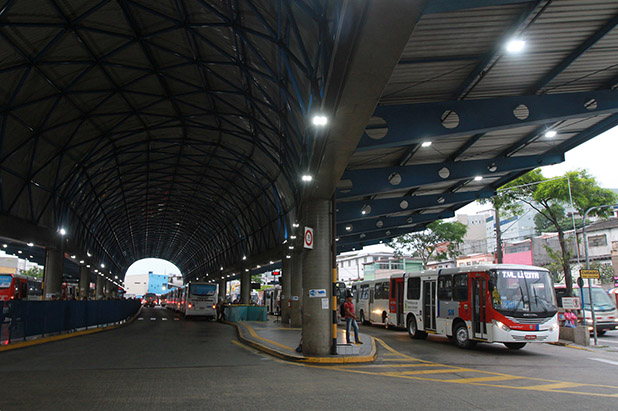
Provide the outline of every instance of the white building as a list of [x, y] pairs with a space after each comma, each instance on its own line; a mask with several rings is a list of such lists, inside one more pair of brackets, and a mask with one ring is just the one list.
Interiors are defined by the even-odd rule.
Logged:
[[[500, 223], [502, 240], [504, 242], [514, 242], [530, 238], [535, 235], [535, 226], [534, 217], [537, 213], [532, 207], [525, 203], [521, 203], [523, 210], [520, 215], [505, 219], [501, 219]], [[487, 248], [484, 252], [495, 253], [496, 247], [496, 227], [494, 215], [489, 215], [486, 219], [486, 230]]]
[[146, 274], [135, 274], [125, 277], [125, 284], [126, 294], [132, 294], [138, 296], [142, 296], [148, 292], [149, 274], [145, 273]]
[[[588, 253], [590, 262], [597, 261], [603, 264], [607, 264], [611, 263], [612, 245], [618, 243], [618, 218], [610, 218], [610, 219], [596, 222], [586, 226], [586, 236], [588, 240]], [[580, 256], [584, 262], [585, 257], [585, 248], [582, 230], [578, 230], [578, 239], [580, 250]]]
[[343, 281], [347, 283], [360, 280], [364, 278], [364, 272], [363, 270], [364, 264], [373, 262], [382, 259], [388, 259], [394, 256], [394, 253], [384, 252], [375, 252], [371, 253], [360, 250], [355, 252], [345, 253], [337, 256], [338, 277], [338, 281]]

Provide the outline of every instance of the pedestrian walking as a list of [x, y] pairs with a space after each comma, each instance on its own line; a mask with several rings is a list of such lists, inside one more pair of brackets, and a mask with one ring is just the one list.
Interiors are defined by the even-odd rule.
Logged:
[[358, 325], [356, 321], [356, 316], [352, 300], [352, 296], [348, 296], [344, 305], [345, 316], [344, 316], [346, 323], [346, 335], [347, 343], [351, 345], [351, 338], [350, 331], [351, 325], [354, 329], [355, 339], [356, 344], [363, 344], [359, 337], [359, 329]]
[[217, 321], [221, 322], [225, 321], [225, 303], [220, 297], [216, 306], [217, 317]]

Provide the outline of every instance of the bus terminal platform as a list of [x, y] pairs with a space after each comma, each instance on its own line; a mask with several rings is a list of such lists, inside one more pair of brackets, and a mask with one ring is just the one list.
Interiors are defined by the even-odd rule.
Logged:
[[225, 323], [236, 327], [240, 341], [260, 351], [287, 361], [306, 363], [323, 364], [369, 363], [374, 361], [377, 357], [377, 349], [375, 339], [367, 334], [359, 333], [362, 344], [346, 344], [345, 331], [345, 322], [338, 323], [337, 344], [337, 354], [319, 357], [306, 356], [296, 350], [301, 344], [302, 329], [289, 326], [278, 321], [277, 317], [268, 316], [268, 321], [253, 321], [227, 322]]

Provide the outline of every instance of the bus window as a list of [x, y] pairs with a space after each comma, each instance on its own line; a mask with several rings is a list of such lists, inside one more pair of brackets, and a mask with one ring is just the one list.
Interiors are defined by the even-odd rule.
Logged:
[[457, 274], [453, 276], [453, 299], [456, 301], [466, 301], [468, 298], [468, 274]]
[[389, 283], [387, 282], [383, 282], [379, 283], [375, 283], [375, 299], [388, 299], [389, 297]]
[[360, 288], [360, 294], [359, 298], [362, 300], [365, 300], [369, 299], [369, 284], [362, 284]]
[[408, 286], [407, 299], [410, 300], [416, 300], [420, 299], [420, 278], [416, 277], [418, 278], [412, 278], [408, 279]]
[[215, 294], [216, 290], [216, 285], [208, 284], [191, 284], [190, 287], [190, 294], [192, 295], [203, 296], [211, 296]]
[[448, 301], [452, 300], [452, 294], [453, 290], [452, 285], [452, 275], [446, 275], [444, 276], [440, 276], [438, 282], [438, 299], [441, 300], [448, 300]]

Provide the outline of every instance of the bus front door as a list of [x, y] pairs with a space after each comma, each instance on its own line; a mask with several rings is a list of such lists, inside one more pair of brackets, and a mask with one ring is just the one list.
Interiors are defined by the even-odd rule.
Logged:
[[[404, 321], [403, 305], [404, 289], [404, 282], [403, 278], [395, 278], [391, 279], [389, 300], [389, 311], [390, 313], [388, 323], [394, 325], [398, 326], [402, 326]], [[394, 319], [395, 321], [390, 320]]]
[[485, 278], [481, 277], [471, 277], [472, 287], [472, 326], [475, 338], [483, 339], [487, 339], [486, 312], [485, 295], [487, 291], [487, 282]]
[[431, 280], [429, 281], [423, 281], [423, 312], [424, 330], [436, 330], [436, 280]]

